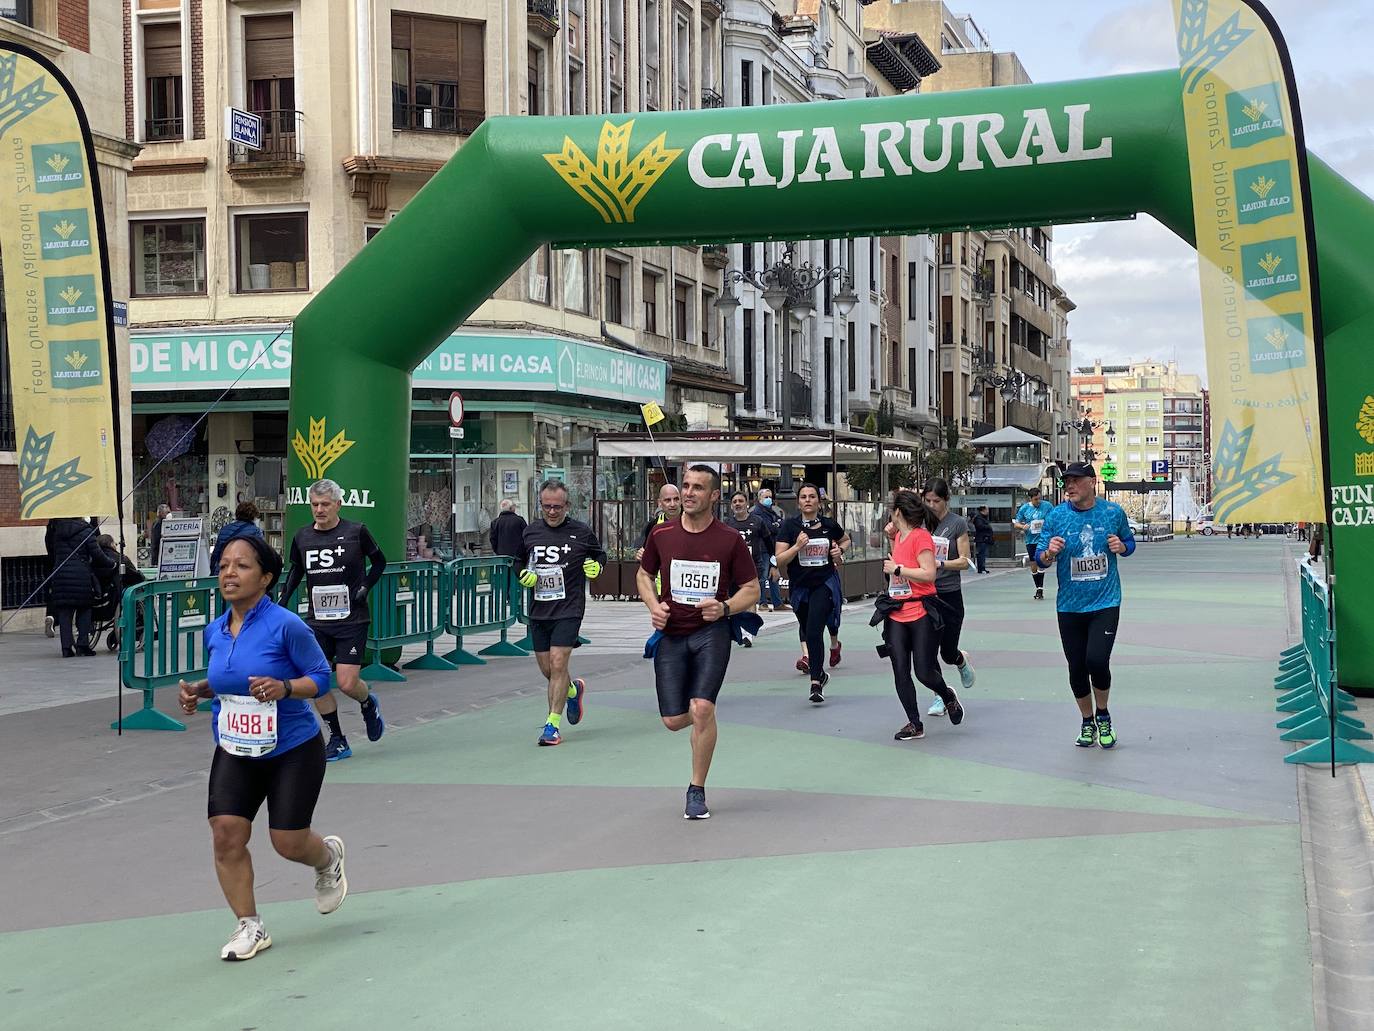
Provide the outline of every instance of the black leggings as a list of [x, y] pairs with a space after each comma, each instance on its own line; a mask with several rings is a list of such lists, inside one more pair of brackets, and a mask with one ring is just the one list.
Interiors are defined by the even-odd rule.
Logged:
[[947, 592], [939, 592], [938, 597], [947, 607], [944, 617], [944, 622], [939, 641], [939, 652], [941, 660], [946, 664], [957, 666], [962, 665], [962, 657], [959, 646], [962, 627], [965, 616], [965, 610], [961, 589]]
[[1068, 662], [1070, 686], [1075, 698], [1087, 698], [1091, 690], [1106, 693], [1111, 688], [1110, 656], [1116, 639], [1120, 610], [1118, 606], [1090, 612], [1058, 612], [1058, 621], [1063, 651]]
[[810, 590], [806, 602], [795, 607], [795, 614], [799, 625], [800, 635], [807, 648], [811, 682], [819, 683], [825, 670], [825, 634], [834, 608], [833, 597], [828, 583]]
[[911, 723], [916, 726], [922, 725], [920, 706], [912, 676], [914, 668], [915, 679], [938, 695], [948, 704], [955, 697], [944, 681], [938, 662], [939, 638], [928, 615], [911, 622], [901, 622], [891, 619], [886, 620], [887, 641], [897, 695]]

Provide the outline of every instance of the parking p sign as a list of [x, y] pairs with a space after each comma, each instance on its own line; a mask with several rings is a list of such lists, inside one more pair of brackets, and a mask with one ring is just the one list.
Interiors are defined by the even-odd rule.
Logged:
[[1151, 465], [1151, 475], [1157, 477], [1167, 477], [1169, 473], [1169, 464], [1168, 460], [1152, 460]]

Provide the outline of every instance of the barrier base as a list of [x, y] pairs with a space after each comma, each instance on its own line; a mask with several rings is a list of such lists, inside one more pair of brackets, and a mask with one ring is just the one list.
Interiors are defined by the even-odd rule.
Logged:
[[203, 699], [198, 704], [196, 708], [196, 712], [211, 712], [213, 709], [213, 700], [209, 699]]
[[1287, 694], [1280, 696], [1277, 700], [1276, 704], [1281, 706], [1298, 699], [1310, 700], [1311, 704], [1317, 704], [1317, 697], [1314, 691], [1309, 687], [1302, 687], [1294, 690]]
[[534, 644], [531, 632], [527, 630], [526, 635], [514, 644], [527, 653], [532, 653]]
[[1281, 674], [1274, 679], [1275, 690], [1285, 690], [1310, 684], [1312, 678], [1306, 667], [1298, 670]]
[[363, 681], [385, 683], [398, 683], [406, 681], [406, 677], [400, 673], [378, 662], [374, 662], [361, 670], [360, 677]]
[[507, 657], [525, 657], [530, 653], [515, 644], [506, 640], [501, 640], [479, 651], [478, 654], [484, 656]]
[[[186, 731], [186, 726], [182, 723], [154, 708], [146, 704], [145, 707], [123, 717], [122, 730], [178, 731]], [[121, 720], [117, 720], [111, 723], [110, 728], [116, 730], [121, 729]]]
[[451, 671], [457, 669], [456, 665], [434, 652], [432, 642], [430, 642], [425, 654], [403, 664], [404, 669], [440, 671]]
[[447, 661], [454, 664], [454, 668], [465, 665], [487, 665], [485, 660], [463, 648], [460, 642], [458, 647], [447, 653], [442, 657]]
[[1314, 702], [1311, 707], [1288, 717], [1276, 723], [1276, 728], [1285, 730], [1302, 725], [1313, 719], [1329, 719], [1322, 707]]
[[1293, 713], [1299, 712], [1318, 704], [1319, 700], [1315, 692], [1307, 691], [1286, 701], [1281, 701], [1276, 705], [1277, 711]]
[[1283, 649], [1280, 653], [1280, 660], [1287, 659], [1302, 655], [1305, 647], [1302, 643], [1298, 643]]
[[[1297, 727], [1291, 729], [1280, 735], [1280, 741], [1314, 741], [1327, 739], [1330, 732], [1330, 720], [1325, 717], [1319, 717]], [[1339, 740], [1374, 740], [1374, 735], [1359, 726], [1352, 726], [1344, 720], [1338, 720], [1336, 727], [1336, 735]]]
[[[1285, 756], [1284, 761], [1291, 764], [1309, 764], [1324, 765], [1332, 760], [1332, 741], [1328, 738], [1316, 742]], [[1374, 752], [1338, 738], [1334, 744], [1335, 763], [1344, 764], [1374, 762]]]

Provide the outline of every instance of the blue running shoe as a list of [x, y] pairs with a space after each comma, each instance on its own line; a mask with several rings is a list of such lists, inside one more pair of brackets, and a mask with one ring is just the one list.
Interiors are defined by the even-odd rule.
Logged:
[[711, 815], [706, 804], [704, 788], [692, 786], [687, 789], [684, 813], [684, 818], [691, 820], [709, 819]]
[[379, 704], [376, 694], [370, 693], [366, 702], [362, 704], [361, 710], [365, 723], [368, 740], [375, 743], [383, 736], [385, 729], [385, 722], [380, 712]]
[[325, 756], [326, 762], [334, 762], [351, 757], [352, 753], [345, 736], [331, 736], [325, 748]]
[[555, 746], [561, 744], [561, 735], [559, 729], [550, 723], [546, 723], [538, 740], [539, 746]]
[[571, 681], [576, 693], [568, 698], [565, 711], [570, 725], [576, 725], [580, 723], [583, 717], [585, 709], [584, 699], [587, 686], [584, 679], [578, 678]]

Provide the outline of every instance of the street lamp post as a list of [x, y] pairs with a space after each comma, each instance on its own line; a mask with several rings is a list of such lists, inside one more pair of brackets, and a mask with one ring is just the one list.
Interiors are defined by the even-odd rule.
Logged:
[[[999, 391], [1004, 401], [1009, 403], [1021, 399], [1027, 387], [1034, 384], [1034, 399], [1039, 405], [1047, 402], [1049, 395], [1049, 385], [1038, 375], [1026, 373], [1013, 367], [1004, 374], [997, 374], [995, 365], [988, 361], [975, 361], [971, 374], [972, 386], [968, 396], [975, 398], [982, 396], [985, 387], [990, 386]], [[995, 417], [991, 421], [995, 429]]]
[[[818, 268], [808, 261], [799, 266], [793, 264], [793, 250], [789, 246], [774, 265], [761, 271], [726, 270], [722, 275], [722, 293], [716, 304], [723, 315], [730, 316], [741, 304], [733, 285], [745, 283], [760, 291], [765, 302], [780, 319], [783, 355], [782, 430], [785, 434], [792, 429], [792, 379], [791, 318], [801, 324], [814, 313], [814, 288], [831, 278], [841, 287], [832, 300], [841, 318], [847, 318], [857, 302], [850, 274], [840, 265], [830, 268]], [[791, 463], [783, 460], [780, 494], [790, 494], [792, 490]], [[747, 355], [744, 360], [752, 361], [753, 355]]]
[[1067, 438], [1070, 432], [1077, 432], [1080, 437], [1080, 454], [1083, 460], [1090, 463], [1096, 460], [1096, 455], [1092, 445], [1092, 438], [1095, 431], [1105, 427], [1108, 445], [1113, 447], [1115, 440], [1115, 429], [1108, 421], [1096, 421], [1084, 412], [1079, 420], [1061, 422], [1058, 426], [1056, 435], [1062, 439]]

